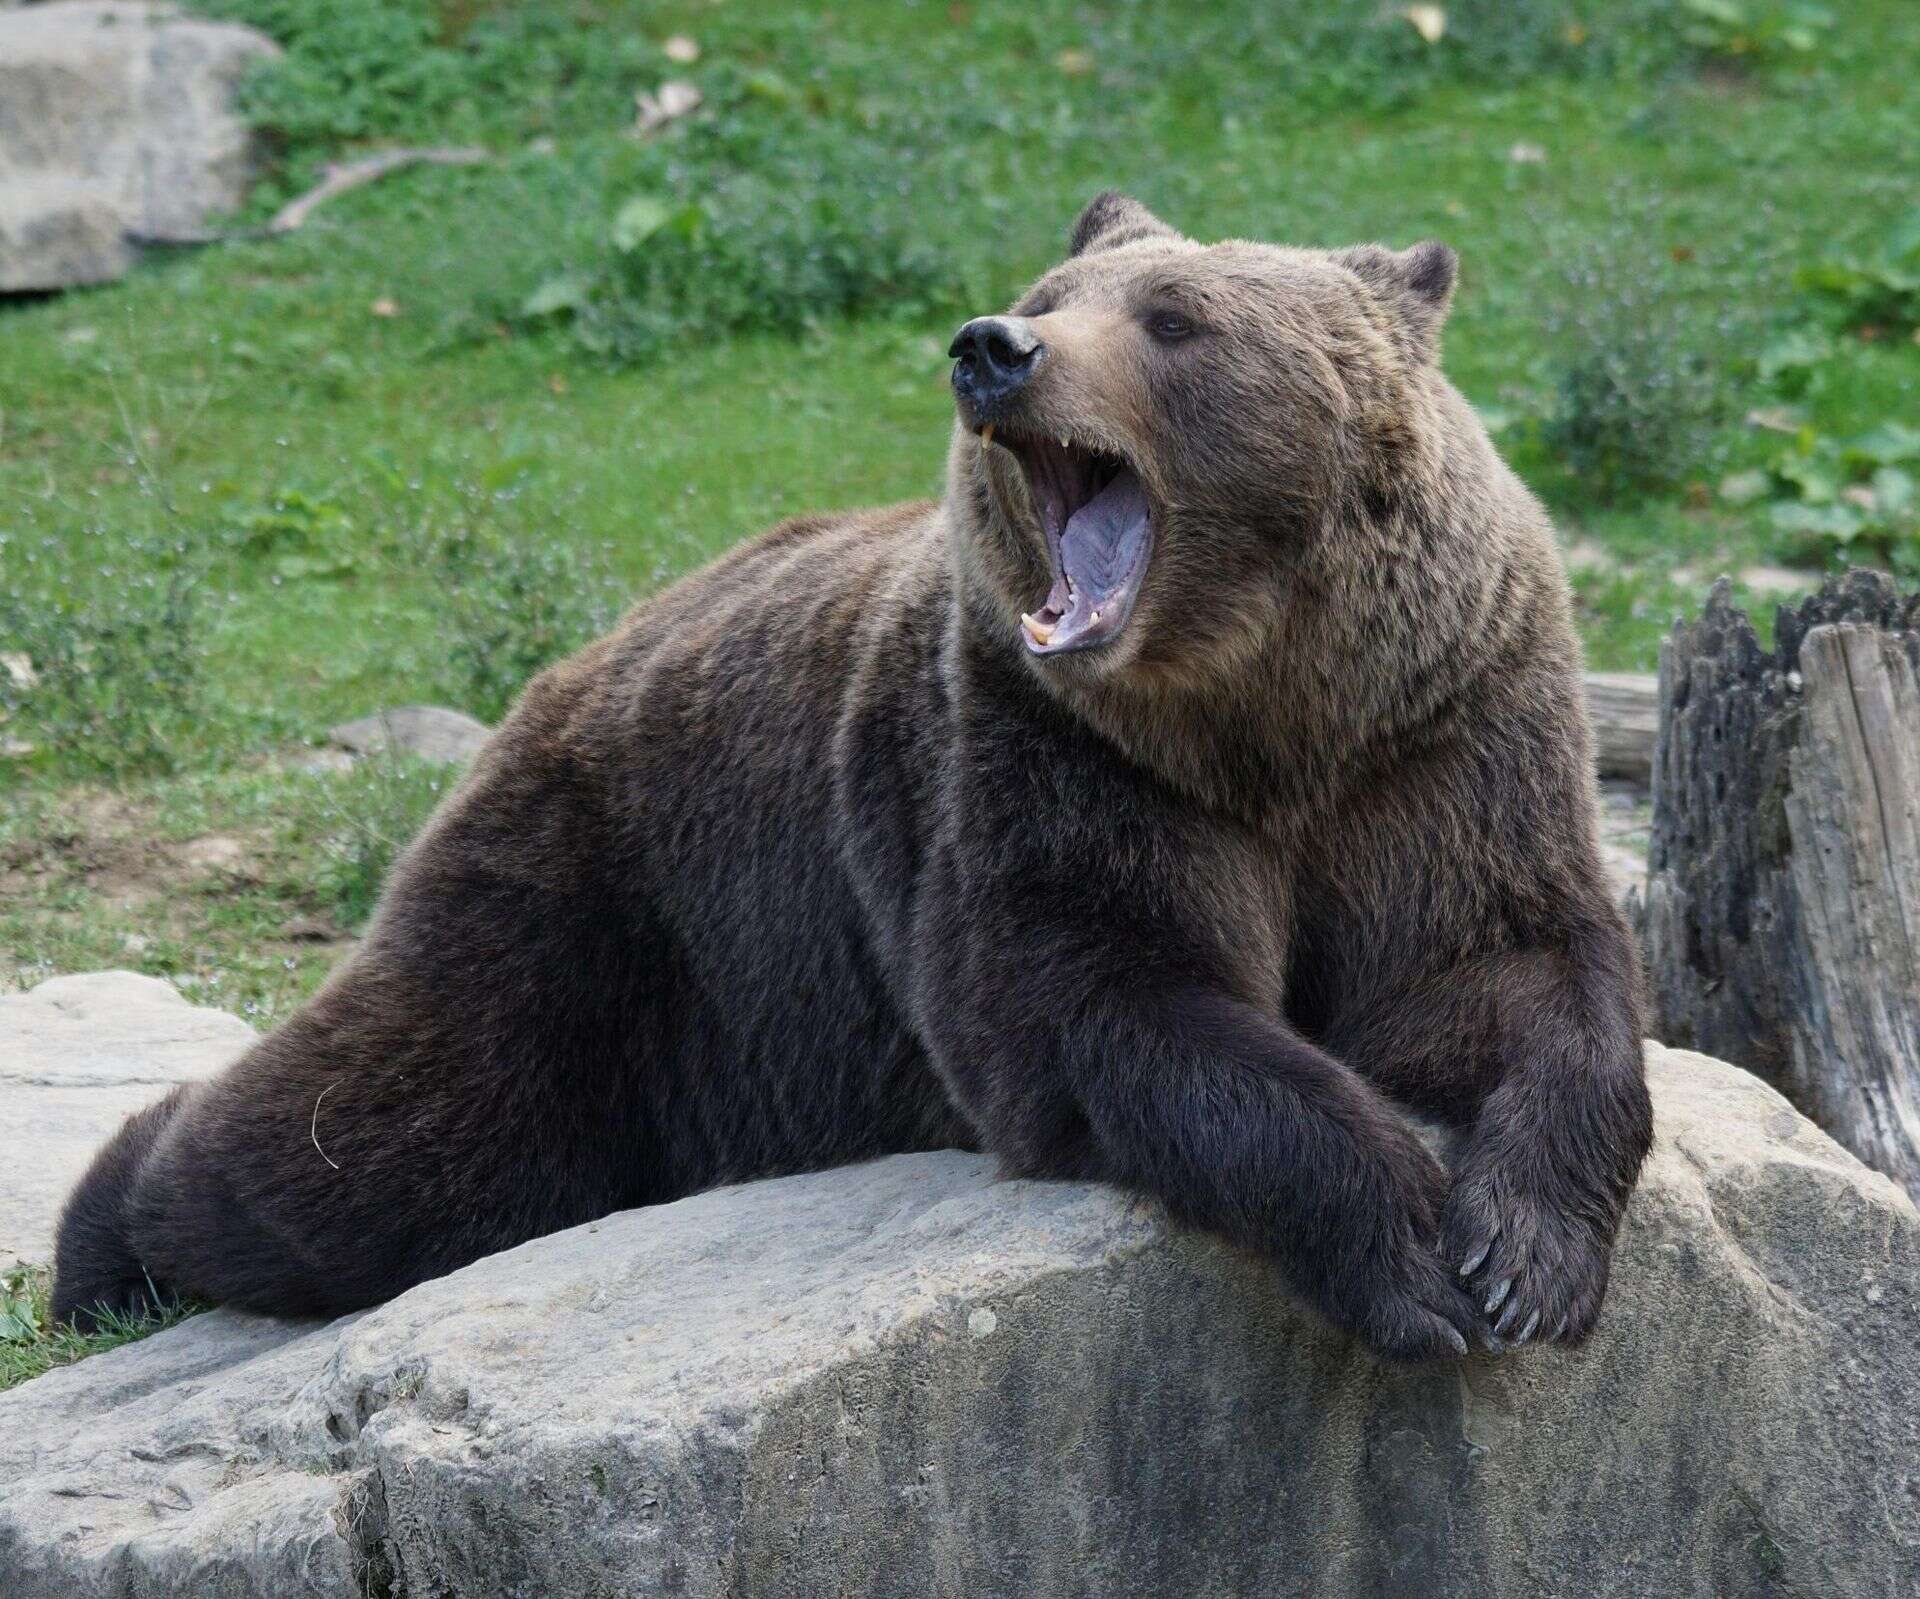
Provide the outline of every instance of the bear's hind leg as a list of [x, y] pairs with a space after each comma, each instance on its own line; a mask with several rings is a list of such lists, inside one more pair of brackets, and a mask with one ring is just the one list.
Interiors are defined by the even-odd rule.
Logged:
[[57, 1228], [51, 1315], [56, 1324], [71, 1322], [85, 1330], [100, 1326], [102, 1316], [131, 1316], [153, 1309], [167, 1290], [150, 1277], [137, 1255], [132, 1237], [137, 1186], [158, 1141], [180, 1112], [189, 1088], [184, 1086], [129, 1118], [97, 1155], [63, 1209]]

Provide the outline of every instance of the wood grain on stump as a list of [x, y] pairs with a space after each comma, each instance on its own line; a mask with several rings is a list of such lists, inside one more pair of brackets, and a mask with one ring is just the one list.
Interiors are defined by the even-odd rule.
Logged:
[[1659, 685], [1661, 724], [1653, 764], [1653, 823], [1647, 896], [1640, 914], [1660, 1037], [1746, 1065], [1771, 1081], [1854, 1153], [1920, 1195], [1920, 593], [1903, 595], [1883, 574], [1854, 570], [1777, 617], [1774, 646], [1764, 649], [1723, 579], [1697, 621], [1679, 623], [1662, 649]]

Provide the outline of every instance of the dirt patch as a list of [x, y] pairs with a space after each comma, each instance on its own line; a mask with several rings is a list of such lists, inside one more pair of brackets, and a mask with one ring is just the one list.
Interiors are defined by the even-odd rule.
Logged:
[[0, 860], [0, 892], [31, 894], [61, 882], [84, 887], [92, 897], [121, 909], [137, 909], [184, 892], [202, 891], [218, 880], [257, 881], [262, 842], [243, 833], [214, 833], [178, 844], [155, 837], [153, 807], [111, 791], [85, 790], [74, 793], [45, 826], [15, 842]]
[[1695, 72], [1695, 81], [1701, 89], [1711, 96], [1733, 99], [1756, 99], [1763, 93], [1763, 86], [1752, 68], [1738, 61], [1721, 58], [1703, 63]]

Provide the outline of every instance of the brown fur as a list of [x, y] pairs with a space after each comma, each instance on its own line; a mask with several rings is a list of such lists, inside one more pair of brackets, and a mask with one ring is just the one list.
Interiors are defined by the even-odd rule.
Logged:
[[[1614, 1228], [1649, 1140], [1637, 967], [1598, 863], [1577, 646], [1548, 523], [1434, 363], [1455, 266], [1444, 246], [1328, 252], [1185, 241], [1123, 196], [1100, 196], [1075, 226], [1075, 252], [1015, 307], [1046, 353], [1002, 420], [1132, 462], [1153, 506], [1153, 560], [1126, 628], [1098, 650], [1043, 660], [1026, 652], [1017, 618], [1048, 589], [1048, 563], [1015, 457], [956, 426], [943, 503], [789, 522], [637, 609], [616, 634], [537, 680], [468, 779], [403, 859], [365, 944], [308, 1007], [226, 1074], [131, 1125], [80, 1188], [62, 1229], [58, 1313], [137, 1301], [144, 1281], [275, 1310], [344, 1311], [527, 1236], [718, 1183], [950, 1142], [990, 1148], [1013, 1173], [1103, 1179], [1161, 1196], [1178, 1215], [1268, 1253], [1323, 1312], [1396, 1356], [1429, 1356], [1479, 1336], [1584, 1338], [1600, 1308]], [[1451, 1180], [1390, 1100], [1444, 1119], [1464, 1135]], [[1144, 331], [1168, 307], [1195, 330], [1169, 343]]]

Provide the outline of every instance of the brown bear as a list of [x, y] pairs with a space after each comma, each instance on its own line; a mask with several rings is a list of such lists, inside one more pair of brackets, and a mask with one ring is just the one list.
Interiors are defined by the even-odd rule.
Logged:
[[[1323, 251], [1185, 240], [1127, 197], [1100, 195], [1077, 220], [1070, 254], [1005, 315], [968, 322], [950, 350], [958, 410], [943, 501], [788, 521], [635, 609], [616, 633], [536, 678], [468, 776], [402, 858], [363, 943], [310, 1003], [220, 1077], [175, 1093], [128, 1122], [81, 1183], [60, 1226], [54, 1311], [62, 1318], [136, 1306], [154, 1289], [266, 1311], [339, 1314], [538, 1234], [722, 1184], [941, 1145], [990, 1150], [1011, 1175], [1113, 1182], [1266, 1255], [1322, 1314], [1397, 1358], [1588, 1334], [1602, 1302], [1616, 1226], [1650, 1139], [1637, 960], [1597, 859], [1592, 755], [1566, 587], [1547, 520], [1435, 363], [1457, 267], [1444, 245]], [[1422, 1144], [1403, 1105], [1460, 1130], [1453, 1175]]]

